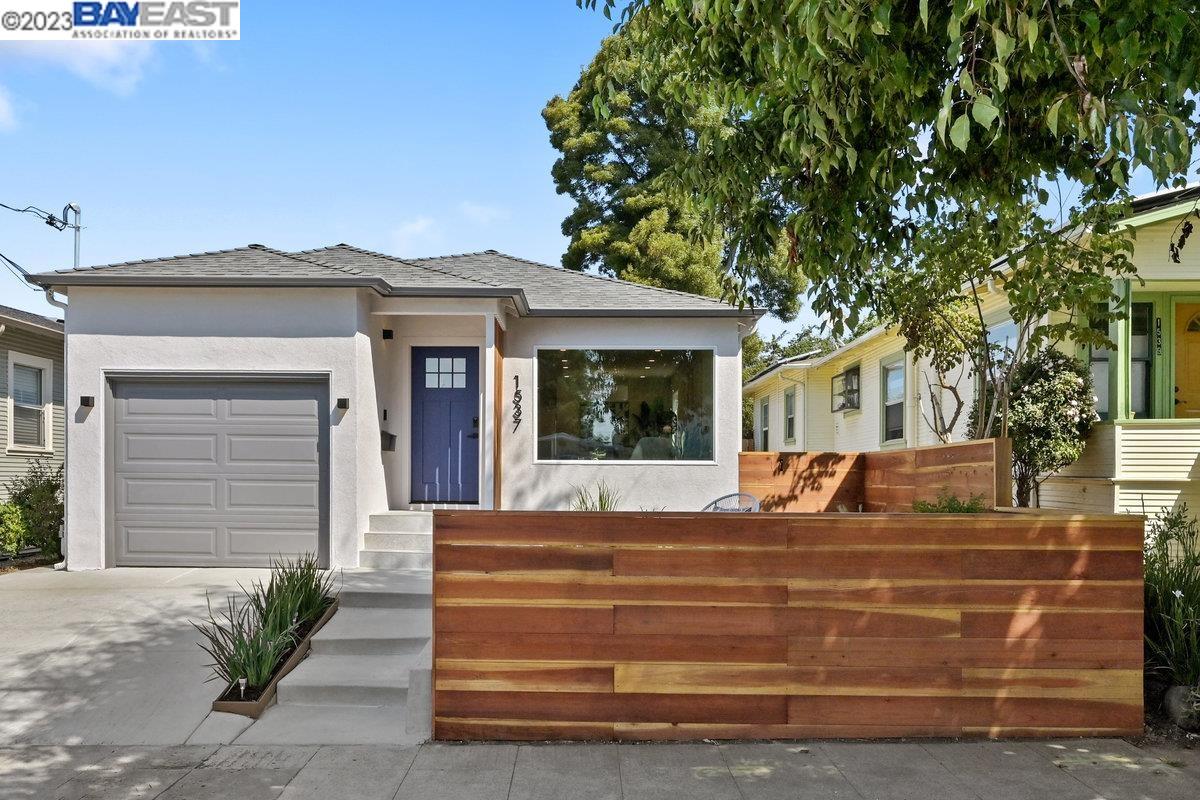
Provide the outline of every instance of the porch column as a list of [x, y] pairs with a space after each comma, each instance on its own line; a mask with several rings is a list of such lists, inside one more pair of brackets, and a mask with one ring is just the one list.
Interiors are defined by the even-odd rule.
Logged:
[[494, 510], [495, 462], [497, 455], [494, 445], [495, 441], [495, 411], [496, 383], [498, 379], [496, 372], [496, 357], [495, 314], [489, 313], [484, 315], [484, 339], [482, 397], [479, 436], [481, 475], [479, 497], [479, 508], [485, 510]]
[[1124, 420], [1129, 418], [1130, 397], [1130, 340], [1132, 306], [1131, 305], [1131, 282], [1123, 279], [1116, 288], [1116, 292], [1121, 298], [1120, 302], [1123, 312], [1114, 320], [1110, 335], [1116, 347], [1109, 357], [1109, 418], [1115, 420]]

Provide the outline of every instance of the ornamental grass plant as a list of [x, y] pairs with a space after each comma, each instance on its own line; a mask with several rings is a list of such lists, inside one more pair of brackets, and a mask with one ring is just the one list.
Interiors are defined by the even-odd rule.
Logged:
[[229, 596], [225, 608], [215, 611], [209, 598], [207, 619], [192, 623], [203, 637], [199, 645], [211, 658], [212, 680], [221, 680], [226, 686], [225, 699], [256, 699], [270, 682], [277, 670], [335, 600], [334, 575], [319, 567], [315, 556], [304, 555], [294, 559], [273, 560], [270, 578], [242, 588], [243, 598]]
[[1160, 512], [1152, 522], [1144, 546], [1145, 592], [1145, 631], [1148, 659], [1147, 670], [1165, 674], [1174, 685], [1200, 687], [1200, 527], [1185, 503], [1176, 508]]

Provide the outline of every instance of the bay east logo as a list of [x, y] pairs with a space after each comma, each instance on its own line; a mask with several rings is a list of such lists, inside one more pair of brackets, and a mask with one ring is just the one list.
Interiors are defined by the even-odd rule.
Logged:
[[148, 2], [144, 0], [132, 3], [121, 0], [113, 0], [108, 2], [74, 2], [73, 7], [73, 23], [75, 28], [120, 26], [153, 28], [204, 27], [230, 28], [238, 25], [239, 0], [181, 0]]

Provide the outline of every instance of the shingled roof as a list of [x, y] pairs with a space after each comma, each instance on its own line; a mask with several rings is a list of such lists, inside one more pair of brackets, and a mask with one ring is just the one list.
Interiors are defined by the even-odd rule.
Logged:
[[21, 325], [30, 326], [62, 334], [64, 327], [62, 320], [53, 319], [45, 316], [0, 304], [0, 323], [11, 322]]
[[31, 279], [44, 287], [68, 287], [74, 285], [149, 286], [366, 286], [386, 296], [469, 297], [511, 298], [521, 314], [536, 316], [760, 316], [764, 312], [740, 308], [718, 300], [564, 269], [503, 254], [494, 250], [429, 258], [404, 259], [340, 243], [330, 247], [288, 253], [258, 244], [241, 248], [41, 273]]

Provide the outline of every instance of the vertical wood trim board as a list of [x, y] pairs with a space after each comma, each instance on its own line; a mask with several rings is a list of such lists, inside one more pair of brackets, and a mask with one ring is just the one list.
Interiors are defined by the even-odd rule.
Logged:
[[434, 734], [436, 739], [605, 740], [943, 736], [953, 737], [1112, 736], [1137, 734], [1142, 729], [1142, 521], [1140, 517], [1031, 512], [1016, 514], [738, 514], [437, 511], [435, 515], [434, 643]]

